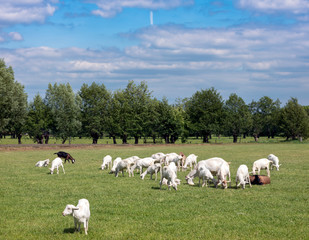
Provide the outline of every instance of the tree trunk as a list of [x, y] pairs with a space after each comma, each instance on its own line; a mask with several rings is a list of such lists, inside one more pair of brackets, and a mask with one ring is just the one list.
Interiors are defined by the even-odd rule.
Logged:
[[139, 137], [135, 136], [134, 139], [135, 137], [135, 144], [138, 144], [139, 140]]
[[153, 143], [156, 144], [156, 137], [155, 136], [151, 137], [153, 138]]
[[127, 144], [127, 135], [126, 134], [122, 136], [122, 144]]
[[117, 144], [116, 139], [116, 137], [115, 136], [111, 137], [113, 138], [113, 144]]
[[22, 134], [18, 134], [18, 144], [22, 144], [21, 143]]
[[167, 144], [171, 143], [169, 141], [169, 135], [165, 135], [165, 143]]
[[257, 134], [255, 134], [253, 135], [255, 142], [258, 142], [258, 138]]
[[208, 139], [209, 135], [204, 135], [203, 138], [203, 143], [209, 143], [209, 137]]
[[233, 134], [233, 143], [237, 143], [238, 135], [237, 134]]

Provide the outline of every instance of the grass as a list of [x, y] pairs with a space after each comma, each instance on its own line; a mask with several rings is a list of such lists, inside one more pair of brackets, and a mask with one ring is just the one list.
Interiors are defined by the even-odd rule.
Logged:
[[[214, 144], [220, 144], [233, 143], [233, 137], [222, 137], [213, 136], [209, 141], [209, 143]], [[279, 143], [286, 142], [286, 138], [280, 137], [269, 138], [267, 137], [260, 137], [257, 143]], [[71, 138], [71, 144], [92, 144], [92, 139], [84, 137], [82, 138], [75, 137], [77, 138]], [[17, 144], [18, 140], [8, 136], [5, 138], [0, 138], [0, 145]], [[184, 144], [201, 144], [203, 139], [191, 137], [190, 136]], [[107, 137], [103, 137], [98, 140], [98, 144], [113, 144], [112, 138]], [[255, 143], [254, 138], [252, 137], [248, 137], [244, 138], [239, 138], [237, 143]], [[33, 140], [27, 136], [23, 136], [21, 140], [22, 144], [35, 144]], [[50, 137], [49, 145], [57, 144], [61, 144], [62, 140], [54, 137]], [[160, 138], [156, 139], [157, 144], [165, 144], [164, 140]], [[146, 144], [153, 144], [153, 140], [150, 138], [146, 138]], [[128, 144], [134, 144], [134, 138], [128, 138]], [[117, 144], [122, 144], [122, 139], [116, 138]], [[145, 143], [143, 138], [139, 140], [139, 144], [142, 145]], [[180, 139], [176, 140], [176, 144], [183, 144]], [[298, 139], [293, 141], [287, 141], [290, 142], [299, 143]], [[309, 140], [304, 140], [303, 143], [309, 143]], [[66, 145], [70, 143], [68, 139], [65, 143]]]
[[[1, 184], [0, 193], [2, 222], [0, 220], [0, 239], [78, 239], [82, 238], [99, 239], [244, 239], [308, 239], [309, 210], [308, 205], [309, 185], [306, 179], [309, 171], [308, 160], [309, 150], [307, 144], [278, 144], [265, 144], [169, 145], [147, 146], [112, 146], [73, 148], [65, 148], [77, 159], [76, 164], [65, 164], [65, 176], [60, 168], [60, 174], [50, 175], [48, 168], [34, 168], [35, 162], [48, 158], [53, 159], [55, 149], [44, 149], [9, 151], [0, 151], [0, 164]], [[215, 189], [212, 184], [208, 189], [185, 184], [185, 176], [188, 172], [179, 172], [178, 177], [183, 181], [176, 191], [168, 191], [165, 185], [160, 192], [158, 181], [150, 180], [148, 174], [143, 182], [136, 173], [132, 179], [126, 174], [117, 178], [99, 169], [103, 157], [108, 154], [114, 158], [119, 156], [123, 158], [134, 155], [145, 157], [157, 152], [181, 152], [186, 154], [195, 153], [199, 160], [217, 156], [231, 162], [232, 188], [226, 189]], [[244, 190], [235, 188], [235, 175], [239, 164], [246, 164], [250, 169], [254, 160], [268, 156], [270, 152], [278, 156], [282, 165], [279, 172], [271, 171], [271, 185], [248, 187]], [[74, 225], [72, 217], [64, 217], [60, 214], [68, 203], [76, 205], [80, 198], [86, 198], [90, 201], [91, 215], [88, 236], [83, 233], [74, 233]]]

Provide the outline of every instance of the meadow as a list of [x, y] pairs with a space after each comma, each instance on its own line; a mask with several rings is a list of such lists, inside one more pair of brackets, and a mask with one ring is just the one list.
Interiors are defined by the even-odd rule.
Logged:
[[[216, 144], [140, 145], [116, 145], [73, 147], [62, 148], [58, 146], [47, 148], [0, 148], [0, 167], [1, 181], [0, 196], [1, 204], [0, 239], [146, 239], [309, 239], [309, 207], [308, 203], [309, 185], [306, 179], [309, 172], [309, 144], [270, 143], [268, 144]], [[150, 180], [148, 175], [142, 181], [137, 173], [130, 179], [127, 173], [116, 178], [106, 170], [100, 170], [103, 156], [110, 154], [113, 158], [120, 157], [124, 158], [134, 155], [145, 157], [157, 152], [182, 152], [187, 155], [194, 152], [200, 160], [217, 156], [231, 162], [232, 187], [227, 189], [215, 188], [212, 184], [207, 188], [198, 187], [198, 180], [195, 179], [196, 186], [189, 186], [185, 181], [185, 176], [190, 171], [177, 173], [182, 182], [177, 191], [173, 190], [169, 191], [165, 185], [159, 190], [159, 181]], [[239, 164], [246, 164], [250, 170], [255, 160], [265, 157], [271, 153], [278, 155], [281, 164], [280, 171], [271, 170], [271, 184], [262, 186], [254, 185], [243, 190], [235, 188], [235, 176]], [[74, 232], [74, 222], [71, 216], [63, 217], [61, 213], [67, 204], [76, 205], [80, 198], [87, 198], [90, 203], [91, 214], [87, 237], [83, 230], [79, 233]], [[69, 152], [76, 160], [76, 164], [64, 163], [65, 175], [60, 168], [60, 174], [51, 175], [48, 168], [35, 168], [35, 163], [40, 160], [56, 158], [53, 153], [62, 150]], [[266, 175], [265, 170], [260, 173]]]

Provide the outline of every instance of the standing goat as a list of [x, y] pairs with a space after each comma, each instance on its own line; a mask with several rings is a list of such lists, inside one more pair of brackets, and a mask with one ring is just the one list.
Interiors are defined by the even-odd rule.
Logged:
[[[242, 188], [245, 189], [246, 182], [247, 184], [248, 182], [251, 188], [251, 183], [249, 175], [248, 168], [246, 165], [240, 165], [237, 171], [236, 178], [236, 187], [237, 189], [241, 184], [242, 186]], [[239, 184], [237, 184], [238, 183], [239, 181]]]
[[59, 167], [61, 166], [63, 170], [64, 175], [65, 173], [65, 171], [62, 163], [62, 159], [58, 157], [56, 158], [52, 161], [51, 168], [50, 167], [51, 174], [53, 174], [55, 167], [57, 170], [57, 174], [59, 174]]
[[[88, 200], [86, 199], [81, 199], [78, 201], [78, 205], [75, 207], [76, 206], [69, 204], [70, 205], [66, 205], [66, 207], [62, 213], [63, 216], [72, 215], [74, 219], [75, 231], [80, 231], [80, 226], [82, 222], [84, 224], [85, 234], [87, 235], [89, 219], [90, 217], [90, 205]], [[77, 229], [77, 225], [78, 223], [78, 227]]]
[[273, 168], [274, 165], [276, 169], [278, 171], [279, 171], [279, 167], [281, 164], [279, 166], [279, 161], [278, 157], [273, 154], [271, 154], [267, 157], [268, 159], [268, 160], [272, 161], [271, 166], [271, 171]]
[[103, 164], [102, 162], [101, 169], [104, 170], [106, 166], [107, 169], [110, 169], [112, 166], [112, 157], [110, 155], [106, 155], [103, 159]]
[[260, 174], [260, 170], [265, 169], [267, 172], [267, 176], [270, 177], [270, 172], [269, 167], [270, 163], [271, 163], [273, 162], [265, 158], [263, 158], [258, 160], [257, 160], [253, 163], [252, 172], [254, 176], [255, 174], [256, 169], [258, 173], [259, 176]]

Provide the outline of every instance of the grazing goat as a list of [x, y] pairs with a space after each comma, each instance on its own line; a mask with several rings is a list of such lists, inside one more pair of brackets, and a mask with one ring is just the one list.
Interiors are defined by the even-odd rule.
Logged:
[[271, 166], [271, 171], [273, 168], [273, 166], [275, 166], [277, 171], [279, 171], [279, 167], [280, 165], [281, 167], [281, 163], [279, 166], [279, 160], [278, 157], [273, 154], [271, 154], [267, 157], [268, 159], [268, 160], [272, 161]]
[[[186, 176], [187, 183], [190, 185], [194, 185], [193, 179], [198, 176], [198, 170], [201, 166], [205, 166], [213, 175], [217, 175], [217, 173], [219, 170], [222, 164], [222, 163], [227, 162], [221, 158], [216, 157], [205, 160], [202, 160], [198, 162], [194, 169]], [[214, 184], [216, 184], [216, 183], [213, 179]]]
[[58, 152], [53, 154], [58, 154], [56, 155], [60, 158], [63, 158], [64, 159], [64, 163], [66, 163], [66, 161], [70, 162], [70, 159], [72, 163], [75, 163], [75, 159], [68, 153], [61, 151]]
[[197, 164], [197, 157], [199, 157], [194, 154], [191, 154], [186, 158], [185, 163], [183, 167], [184, 170], [186, 170], [188, 166], [188, 164], [191, 168], [192, 171], [193, 167]]
[[200, 183], [201, 179], [203, 180], [202, 187], [206, 186], [207, 188], [207, 182], [208, 180], [212, 180], [212, 182], [214, 178], [210, 171], [205, 166], [201, 166], [198, 170], [199, 184], [200, 187]]
[[121, 170], [122, 172], [123, 177], [124, 175], [124, 171], [122, 170], [126, 169], [129, 173], [129, 176], [130, 178], [132, 173], [132, 176], [134, 176], [133, 171], [131, 172], [131, 167], [134, 163], [133, 161], [126, 159], [119, 161], [115, 169], [115, 177], [118, 177], [118, 174]]
[[[66, 207], [62, 213], [63, 216], [72, 215], [74, 219], [75, 231], [80, 231], [80, 226], [82, 222], [84, 225], [85, 233], [87, 236], [88, 227], [90, 216], [90, 205], [88, 200], [86, 199], [81, 199], [78, 201], [78, 205], [75, 207], [76, 206], [69, 204], [70, 205], [66, 205]], [[78, 227], [77, 229], [77, 225], [78, 223]]]
[[118, 164], [122, 159], [119, 157], [117, 157], [113, 162], [113, 166], [110, 172], [109, 171], [110, 174], [115, 173], [116, 169], [116, 168]]
[[156, 153], [151, 155], [153, 156], [150, 156], [154, 159], [155, 159], [154, 163], [158, 163], [162, 164], [166, 155], [164, 153], [160, 152]]
[[51, 168], [50, 169], [52, 175], [55, 168], [57, 169], [57, 174], [59, 174], [59, 167], [61, 166], [63, 170], [64, 175], [65, 173], [65, 171], [62, 163], [62, 159], [58, 157], [54, 159], [51, 164]]
[[37, 167], [47, 167], [49, 164], [50, 160], [48, 159], [40, 161], [39, 161], [34, 165]]
[[260, 170], [265, 169], [266, 169], [267, 173], [267, 176], [270, 177], [270, 173], [269, 168], [270, 163], [271, 163], [273, 162], [265, 158], [264, 158], [257, 160], [253, 163], [252, 172], [254, 176], [255, 174], [256, 169], [258, 173], [259, 176], [260, 174]]
[[150, 179], [152, 179], [152, 176], [155, 172], [155, 180], [157, 180], [157, 174], [159, 170], [160, 172], [161, 165], [160, 163], [156, 163], [148, 167], [146, 171], [140, 175], [141, 179], [145, 180], [144, 179], [144, 176], [145, 178], [146, 174], [150, 174]]
[[140, 176], [142, 174], [143, 170], [143, 168], [147, 168], [152, 165], [154, 164], [155, 159], [152, 158], [152, 157], [148, 157], [146, 158], [138, 159], [134, 164], [131, 169], [132, 174], [136, 167], [137, 168], [138, 168], [140, 172]]
[[161, 191], [162, 184], [164, 183], [164, 177], [167, 181], [168, 189], [171, 190], [170, 187], [172, 186], [177, 192], [177, 176], [174, 170], [169, 166], [164, 166], [161, 171], [161, 175], [160, 188]]
[[[230, 162], [223, 162], [220, 167], [217, 173], [218, 180], [218, 184], [215, 186], [217, 187], [221, 185], [222, 183], [222, 187], [226, 189], [227, 187], [227, 182], [229, 182], [231, 188], [231, 183], [230, 170], [229, 166]], [[228, 180], [227, 181], [227, 176], [230, 179]]]
[[169, 153], [168, 155], [167, 153], [164, 159], [164, 163], [165, 165], [169, 165], [171, 163], [169, 162], [174, 162], [178, 167], [179, 171], [180, 169], [180, 165], [183, 157], [182, 156], [175, 153]]
[[112, 166], [112, 157], [110, 155], [106, 155], [103, 159], [103, 164], [102, 162], [101, 169], [104, 170], [106, 166], [107, 169], [110, 169]]
[[248, 182], [251, 188], [251, 183], [249, 175], [248, 167], [245, 165], [240, 165], [237, 171], [236, 176], [236, 188], [238, 188], [241, 184], [242, 186], [242, 188], [245, 189], [246, 182], [247, 184]]

